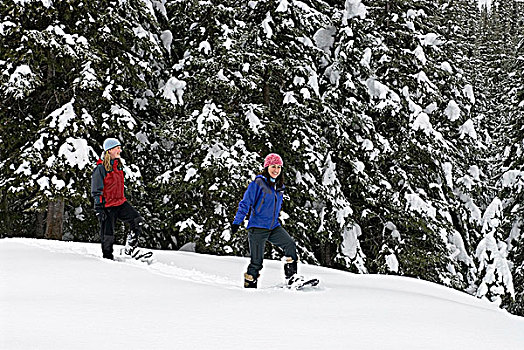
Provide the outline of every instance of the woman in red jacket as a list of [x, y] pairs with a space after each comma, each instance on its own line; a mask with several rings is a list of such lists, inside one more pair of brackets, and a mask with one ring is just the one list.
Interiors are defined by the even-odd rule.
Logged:
[[113, 259], [114, 230], [117, 218], [118, 219], [129, 224], [131, 230], [127, 236], [124, 253], [131, 256], [136, 257], [144, 254], [139, 252], [138, 246], [138, 239], [141, 233], [141, 225], [143, 221], [142, 217], [127, 201], [124, 194], [124, 174], [120, 157], [121, 149], [121, 143], [116, 138], [109, 138], [104, 141], [103, 147], [104, 151], [103, 160], [99, 159], [92, 175], [91, 188], [91, 192], [94, 199], [94, 206], [99, 223], [103, 257], [109, 259]]

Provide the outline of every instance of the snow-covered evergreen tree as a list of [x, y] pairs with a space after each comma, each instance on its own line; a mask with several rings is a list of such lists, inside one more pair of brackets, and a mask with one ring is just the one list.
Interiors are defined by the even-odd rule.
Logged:
[[[486, 208], [483, 219], [482, 239], [476, 250], [476, 257], [479, 262], [478, 288], [475, 294], [489, 299], [504, 306], [514, 310], [518, 309], [515, 299], [522, 298], [520, 284], [515, 282], [519, 279], [521, 261], [518, 257], [521, 253], [520, 222], [522, 214], [519, 210], [520, 195], [519, 174], [521, 165], [520, 154], [522, 134], [518, 129], [522, 119], [522, 108], [519, 104], [518, 92], [521, 86], [520, 67], [522, 63], [518, 53], [519, 43], [523, 38], [521, 26], [517, 25], [523, 16], [515, 1], [494, 1], [490, 11], [486, 11], [478, 41], [479, 53], [483, 61], [478, 67], [481, 74], [479, 88], [487, 99], [480, 110], [488, 133], [493, 139], [489, 154], [490, 163], [484, 168], [491, 180], [485, 191], [496, 196], [490, 206]], [[498, 194], [492, 189], [498, 189]]]
[[524, 236], [522, 232], [522, 222], [524, 216], [523, 197], [524, 174], [523, 170], [524, 164], [524, 90], [522, 86], [523, 76], [522, 67], [524, 63], [524, 33], [521, 28], [524, 21], [524, 4], [513, 3], [512, 19], [508, 22], [517, 24], [516, 29], [512, 34], [511, 40], [514, 44], [513, 51], [510, 57], [508, 76], [505, 82], [508, 93], [507, 99], [508, 103], [504, 111], [506, 125], [501, 125], [501, 132], [500, 139], [505, 140], [499, 144], [500, 158], [497, 187], [500, 191], [500, 196], [502, 200], [504, 217], [501, 225], [503, 230], [500, 245], [507, 248], [510, 267], [515, 291], [515, 295], [507, 295], [503, 303], [503, 307], [507, 308], [512, 312], [522, 315], [524, 311]]
[[[164, 50], [156, 33], [157, 25], [142, 1], [85, 3], [73, 0], [58, 2], [25, 2], [9, 1], [2, 5], [2, 16], [8, 25], [2, 27], [3, 42], [10, 43], [2, 52], [3, 61], [2, 90], [7, 95], [6, 112], [2, 114], [2, 122], [17, 140], [9, 143], [6, 160], [2, 156], [2, 168], [6, 170], [2, 179], [2, 188], [9, 203], [8, 212], [19, 212], [44, 209], [47, 204], [64, 199], [68, 226], [74, 226], [65, 229], [80, 239], [91, 239], [97, 236], [97, 230], [92, 223], [90, 212], [90, 178], [102, 141], [107, 137], [119, 137], [126, 147], [123, 156], [129, 160], [126, 168], [128, 184], [136, 183], [140, 176], [140, 169], [149, 152], [141, 154], [139, 146], [147, 129], [147, 121], [142, 110], [156, 104], [151, 98], [157, 90], [154, 77], [158, 79], [160, 65], [154, 58], [163, 54]], [[17, 198], [23, 198], [18, 192], [26, 192], [30, 199], [23, 202], [8, 200], [13, 192]]]
[[[176, 129], [182, 124], [188, 143], [180, 150], [182, 162], [173, 169], [180, 169], [181, 176], [169, 179], [175, 196], [168, 196], [178, 212], [169, 219], [171, 227], [180, 227], [179, 237], [184, 241], [197, 239], [201, 250], [223, 253], [240, 252], [245, 253], [245, 240], [240, 237], [230, 237], [228, 229], [246, 185], [261, 168], [263, 156], [270, 152], [277, 152], [284, 157], [285, 165], [284, 172], [289, 195], [284, 210], [284, 220], [291, 234], [297, 238], [303, 259], [331, 264], [346, 225], [345, 219], [350, 211], [349, 204], [342, 194], [332, 159], [325, 129], [332, 122], [321, 104], [322, 78], [319, 74], [319, 67], [332, 39], [329, 33], [329, 18], [317, 10], [326, 5], [316, 1], [309, 5], [282, 0], [251, 2], [247, 4], [232, 2], [197, 4], [190, 1], [167, 4], [168, 14], [185, 14], [174, 22], [170, 32], [177, 33], [175, 40], [183, 43], [183, 55], [175, 67], [177, 78], [187, 83], [184, 94], [185, 104], [181, 124], [173, 125]], [[179, 184], [182, 179], [186, 182], [182, 188]], [[196, 202], [201, 210], [194, 210]]]
[[[363, 47], [360, 61], [369, 67], [366, 75], [358, 77], [370, 99], [366, 112], [371, 118], [374, 128], [386, 150], [372, 164], [373, 175], [378, 178], [376, 184], [381, 195], [369, 194], [365, 197], [381, 200], [376, 202], [376, 214], [370, 211], [371, 205], [365, 205], [363, 228], [362, 241], [370, 263], [370, 271], [392, 272], [423, 277], [431, 280], [448, 283], [454, 272], [450, 256], [456, 253], [456, 236], [448, 206], [457, 203], [456, 195], [448, 188], [447, 178], [453, 174], [448, 167], [457, 164], [454, 158], [461, 145], [456, 142], [456, 136], [466, 117], [459, 112], [471, 103], [463, 92], [464, 78], [453, 78], [447, 68], [450, 64], [442, 49], [446, 39], [444, 35], [433, 31], [430, 20], [437, 15], [438, 8], [430, 2], [375, 2], [370, 6], [369, 17], [373, 19], [369, 26], [367, 48]], [[463, 250], [462, 256], [467, 260], [467, 253]]]
[[479, 264], [478, 288], [476, 292], [476, 297], [484, 297], [500, 305], [503, 299], [509, 296], [513, 297], [515, 293], [511, 269], [511, 265], [507, 260], [508, 252], [507, 245], [503, 240], [503, 232], [500, 227], [502, 222], [502, 201], [496, 197], [486, 210], [483, 216], [483, 229], [482, 227], [483, 238], [479, 243], [476, 249], [476, 258]]

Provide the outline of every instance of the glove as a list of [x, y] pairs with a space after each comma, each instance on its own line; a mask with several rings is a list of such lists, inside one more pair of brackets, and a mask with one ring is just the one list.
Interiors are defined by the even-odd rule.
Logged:
[[97, 211], [96, 216], [100, 223], [101, 222], [105, 221], [106, 217], [106, 216], [105, 212], [98, 212]]
[[104, 209], [104, 205], [102, 204], [97, 204], [95, 205], [95, 209], [96, 215], [97, 217], [100, 222], [104, 221], [106, 218], [105, 210]]
[[238, 230], [240, 225], [236, 224], [231, 224], [231, 230], [232, 234], [236, 234], [236, 233]]

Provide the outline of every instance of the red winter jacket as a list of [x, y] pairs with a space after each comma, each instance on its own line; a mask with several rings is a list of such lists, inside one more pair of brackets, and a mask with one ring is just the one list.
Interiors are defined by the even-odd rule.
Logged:
[[111, 161], [112, 167], [112, 171], [107, 172], [103, 165], [103, 161], [99, 159], [92, 175], [91, 188], [91, 192], [94, 199], [94, 207], [102, 205], [108, 207], [118, 206], [127, 201], [124, 194], [124, 174], [123, 170], [118, 169], [118, 164], [120, 160], [118, 158]]

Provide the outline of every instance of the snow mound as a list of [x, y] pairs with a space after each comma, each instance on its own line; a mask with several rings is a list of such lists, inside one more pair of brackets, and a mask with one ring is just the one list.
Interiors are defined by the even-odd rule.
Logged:
[[318, 277], [321, 281], [320, 288], [308, 292], [279, 289], [283, 276], [282, 261], [265, 260], [259, 290], [245, 290], [242, 286], [242, 276], [248, 263], [248, 258], [211, 256], [187, 252], [154, 251], [155, 261], [150, 265], [134, 261], [117, 262], [101, 259], [99, 244], [23, 239], [0, 239], [0, 348], [9, 349], [245, 349], [248, 343], [250, 349], [448, 349], [524, 349], [524, 319], [509, 314], [484, 301], [454, 290], [423, 281], [401, 277], [374, 275], [357, 275], [331, 269], [300, 264], [299, 271], [307, 277]]

